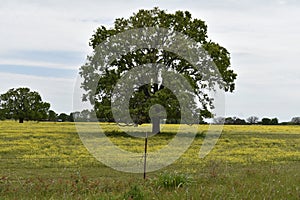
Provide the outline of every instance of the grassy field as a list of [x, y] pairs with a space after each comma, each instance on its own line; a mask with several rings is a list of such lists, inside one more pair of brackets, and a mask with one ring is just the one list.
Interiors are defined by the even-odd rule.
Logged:
[[[217, 144], [211, 153], [203, 159], [198, 158], [200, 148], [208, 126], [204, 125], [199, 126], [199, 131], [194, 141], [188, 150], [173, 164], [158, 171], [147, 174], [147, 179], [143, 180], [142, 174], [133, 174], [116, 171], [102, 164], [89, 154], [79, 138], [74, 123], [27, 122], [21, 125], [15, 122], [6, 121], [0, 123], [0, 199], [152, 199], [300, 199], [300, 126], [225, 126], [222, 134]], [[127, 136], [123, 133], [113, 124], [102, 124], [111, 141], [121, 148], [140, 153], [142, 158], [144, 140]], [[175, 134], [174, 130], [177, 130], [177, 125], [165, 125], [162, 134], [149, 138], [149, 151], [155, 151], [161, 148], [169, 142]]]

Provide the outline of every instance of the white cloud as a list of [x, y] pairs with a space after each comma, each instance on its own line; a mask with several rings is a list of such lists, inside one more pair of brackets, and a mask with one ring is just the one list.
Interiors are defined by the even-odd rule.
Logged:
[[70, 65], [57, 63], [45, 62], [29, 60], [13, 59], [1, 59], [0, 57], [0, 64], [3, 65], [16, 65], [25, 66], [40, 67], [45, 68], [62, 69], [69, 69], [74, 70], [78, 69], [79, 65], [78, 66], [74, 65]]

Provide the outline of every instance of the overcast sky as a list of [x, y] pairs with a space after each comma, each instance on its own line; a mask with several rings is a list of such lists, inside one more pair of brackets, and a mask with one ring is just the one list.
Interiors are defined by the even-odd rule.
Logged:
[[156, 6], [169, 12], [173, 12], [177, 10], [187, 10], [191, 12], [193, 17], [203, 19], [208, 26], [208, 33], [209, 39], [222, 45], [231, 53], [232, 67], [238, 75], [235, 92], [226, 96], [226, 116], [236, 116], [244, 118], [254, 115], [261, 117], [278, 117], [280, 121], [288, 121], [295, 116], [300, 116], [300, 61], [300, 3], [296, 0], [267, 0], [263, 1], [253, 0], [200, 0], [196, 1], [188, 0], [165, 0], [159, 1], [141, 0], [119, 1], [104, 1], [98, 0], [92, 1], [44, 0], [28, 1], [0, 0], [0, 93], [5, 93], [9, 88], [29, 87], [42, 95], [43, 100], [51, 103], [51, 108], [57, 112], [71, 112], [74, 86], [79, 68], [85, 61], [86, 56], [93, 51], [88, 45], [89, 40], [97, 27], [101, 25], [112, 26], [114, 18], [127, 17], [141, 9], [150, 9]]

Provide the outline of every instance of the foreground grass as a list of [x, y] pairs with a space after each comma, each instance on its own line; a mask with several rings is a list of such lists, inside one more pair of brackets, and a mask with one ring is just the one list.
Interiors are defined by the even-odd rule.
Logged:
[[[198, 153], [208, 126], [199, 126], [199, 133], [190, 148], [174, 164], [156, 172], [149, 173], [145, 182], [140, 174], [132, 174], [119, 172], [105, 166], [91, 156], [82, 144], [79, 138], [73, 123], [36, 123], [30, 122], [23, 124], [12, 122], [0, 122], [0, 199], [300, 199], [300, 126], [225, 126], [223, 133], [213, 151], [203, 159], [198, 158]], [[143, 140], [129, 137], [119, 131], [114, 124], [102, 124], [113, 142], [122, 148], [136, 152], [143, 152]], [[154, 151], [161, 148], [171, 140], [177, 127], [176, 125], [165, 125], [163, 134], [151, 137], [149, 141], [149, 150]]]

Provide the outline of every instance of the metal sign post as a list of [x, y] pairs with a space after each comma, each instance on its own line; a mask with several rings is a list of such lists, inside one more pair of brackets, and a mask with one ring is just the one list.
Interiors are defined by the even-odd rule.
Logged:
[[147, 142], [148, 138], [148, 135], [146, 131], [145, 144], [144, 159], [144, 179], [146, 179], [146, 164], [147, 150], [147, 144], [148, 140]]

